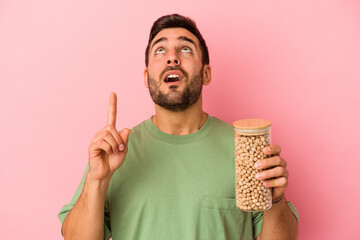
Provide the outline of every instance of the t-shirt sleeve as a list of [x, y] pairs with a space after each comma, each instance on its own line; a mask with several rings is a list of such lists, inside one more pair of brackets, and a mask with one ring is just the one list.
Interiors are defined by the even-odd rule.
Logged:
[[[80, 183], [70, 203], [64, 205], [61, 209], [58, 215], [59, 221], [60, 219], [61, 223], [62, 225], [66, 217], [73, 207], [80, 196], [82, 192], [87, 174], [89, 170], [89, 165], [87, 165], [86, 169], [83, 175]], [[104, 215], [104, 239], [106, 240], [110, 239], [111, 235], [110, 221], [109, 214], [107, 206], [107, 204], [105, 204]], [[62, 226], [61, 228], [61, 235], [62, 233]]]
[[[255, 213], [252, 213], [253, 228], [253, 232], [254, 238], [255, 238], [260, 234], [262, 226], [263, 220], [263, 212], [259, 212]], [[295, 216], [297, 220], [298, 223], [299, 221], [299, 214], [295, 207], [294, 206], [290, 201], [287, 201], [287, 203], [290, 209]]]
[[289, 201], [287, 201], [287, 203], [290, 209], [295, 216], [297, 220], [298, 224], [299, 223], [300, 217], [298, 212], [294, 205]]

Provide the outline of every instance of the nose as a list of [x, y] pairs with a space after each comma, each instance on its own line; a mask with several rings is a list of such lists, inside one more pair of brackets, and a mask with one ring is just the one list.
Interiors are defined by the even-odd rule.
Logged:
[[172, 52], [174, 53], [172, 53], [168, 56], [167, 65], [180, 65], [180, 60], [176, 53]]
[[170, 65], [172, 64], [172, 61], [174, 65], [179, 65], [179, 60], [177, 59], [172, 59], [174, 60], [169, 59], [168, 61], [167, 59], [167, 64]]

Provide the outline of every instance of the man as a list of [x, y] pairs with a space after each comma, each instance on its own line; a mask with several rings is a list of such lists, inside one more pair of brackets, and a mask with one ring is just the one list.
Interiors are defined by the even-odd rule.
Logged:
[[233, 131], [232, 126], [205, 113], [202, 108], [202, 86], [210, 84], [211, 74], [208, 51], [204, 40], [192, 20], [176, 14], [161, 17], [153, 25], [146, 50], [144, 77], [145, 83], [155, 104], [155, 115], [132, 129], [123, 129], [119, 134], [115, 127], [117, 107], [116, 96], [113, 92], [110, 97], [107, 125], [94, 136], [89, 147], [89, 164], [78, 189], [70, 204], [64, 206], [58, 216], [63, 223], [62, 232], [66, 239], [115, 239], [180, 239], [184, 240], [219, 239], [296, 239], [297, 231], [297, 213], [293, 206], [285, 200], [284, 193], [287, 186], [288, 173], [285, 160], [280, 157], [280, 147], [274, 144], [263, 151], [273, 157], [258, 161], [258, 168], [264, 170], [259, 178], [263, 180], [266, 187], [272, 187], [274, 207], [263, 213], [249, 213], [241, 211], [236, 207], [235, 196], [235, 175], [233, 149]]

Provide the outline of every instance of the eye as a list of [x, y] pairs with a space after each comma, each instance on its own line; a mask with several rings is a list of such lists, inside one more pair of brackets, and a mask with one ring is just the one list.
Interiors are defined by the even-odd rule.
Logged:
[[191, 48], [187, 47], [183, 47], [181, 50], [181, 52], [185, 52], [188, 53], [192, 52]]
[[164, 48], [161, 47], [159, 48], [155, 51], [155, 54], [160, 54], [165, 52]]

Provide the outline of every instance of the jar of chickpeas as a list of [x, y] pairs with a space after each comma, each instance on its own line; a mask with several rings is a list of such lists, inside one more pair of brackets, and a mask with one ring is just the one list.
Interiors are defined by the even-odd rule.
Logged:
[[264, 211], [270, 209], [272, 205], [271, 189], [264, 187], [263, 180], [256, 179], [255, 175], [261, 171], [255, 168], [255, 162], [271, 156], [263, 154], [263, 149], [271, 144], [270, 131], [271, 122], [263, 119], [244, 119], [233, 122], [234, 131], [235, 155], [236, 204], [241, 210], [249, 212], [255, 212]]

